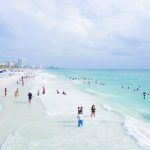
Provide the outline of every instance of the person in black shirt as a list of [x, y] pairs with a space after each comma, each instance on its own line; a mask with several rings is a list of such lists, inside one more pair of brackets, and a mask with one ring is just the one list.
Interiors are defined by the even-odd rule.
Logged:
[[31, 103], [32, 97], [32, 93], [30, 91], [28, 94], [28, 102]]

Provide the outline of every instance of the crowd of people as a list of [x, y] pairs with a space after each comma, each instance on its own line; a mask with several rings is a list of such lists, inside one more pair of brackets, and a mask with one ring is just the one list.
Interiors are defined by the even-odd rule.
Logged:
[[[20, 83], [22, 87], [23, 86], [25, 85], [25, 80], [27, 79], [31, 79], [32, 77], [32, 79], [36, 76], [32, 75], [27, 75], [25, 76], [21, 76], [20, 80], [17, 80], [16, 84], [19, 85]], [[14, 93], [14, 97], [17, 98], [18, 98], [20, 94], [19, 89], [20, 88], [17, 88]], [[31, 91], [28, 93], [28, 101], [30, 104], [33, 96], [33, 95]], [[8, 94], [8, 89], [6, 88], [4, 88], [4, 96], [5, 98]], [[44, 95], [46, 91], [44, 85], [42, 88], [42, 92], [41, 93]], [[40, 90], [39, 89], [37, 94], [39, 97], [40, 93]]]
[[[122, 90], [124, 88], [125, 89], [129, 89], [127, 90], [131, 89], [132, 90], [133, 88], [133, 92], [137, 92], [141, 91], [141, 86], [139, 85], [138, 87], [132, 88], [130, 86], [126, 86], [128, 87], [122, 85]], [[148, 97], [150, 94], [149, 92], [144, 92], [146, 91], [142, 92], [144, 100], [145, 99], [147, 95]]]

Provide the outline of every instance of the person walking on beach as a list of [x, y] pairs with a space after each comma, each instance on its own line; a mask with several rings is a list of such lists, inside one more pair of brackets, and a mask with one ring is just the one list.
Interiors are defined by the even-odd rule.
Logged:
[[92, 105], [91, 110], [91, 117], [94, 116], [95, 118], [95, 112], [96, 110], [95, 105]]
[[5, 88], [4, 93], [5, 98], [7, 95], [7, 88]]
[[42, 92], [43, 96], [45, 93], [45, 87], [43, 85]]
[[23, 75], [21, 79], [22, 86], [24, 86], [24, 80]]
[[80, 111], [78, 115], [77, 114], [78, 123], [78, 127], [84, 126], [83, 125], [83, 116]]
[[17, 87], [17, 90], [15, 92], [15, 97], [18, 97], [19, 95], [19, 89]]
[[32, 97], [32, 93], [30, 91], [28, 94], [28, 102], [31, 103]]
[[37, 94], [38, 97], [40, 95], [40, 91], [38, 89]]

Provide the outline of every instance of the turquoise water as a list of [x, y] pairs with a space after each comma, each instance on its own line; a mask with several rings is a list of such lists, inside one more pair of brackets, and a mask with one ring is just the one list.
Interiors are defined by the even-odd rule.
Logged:
[[[101, 94], [105, 95], [105, 98], [101, 100], [101, 97], [100, 99], [103, 104], [106, 104], [116, 109], [120, 112], [126, 116], [131, 116], [137, 119], [137, 118], [143, 121], [148, 122], [150, 121], [150, 95], [147, 93], [150, 93], [150, 70], [84, 70], [62, 69], [58, 69], [56, 70], [48, 70], [48, 71], [61, 77], [62, 78], [64, 78], [69, 81], [79, 83], [75, 85], [75, 86], [84, 92], [88, 92], [90, 94], [94, 94], [100, 97]], [[144, 100], [143, 92], [146, 92], [146, 95]], [[82, 79], [85, 78], [87, 79]], [[90, 86], [89, 84], [90, 81]], [[103, 84], [105, 85], [100, 85]]]

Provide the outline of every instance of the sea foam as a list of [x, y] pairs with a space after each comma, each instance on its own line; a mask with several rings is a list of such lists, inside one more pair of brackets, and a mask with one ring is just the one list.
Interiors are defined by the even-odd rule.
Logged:
[[17, 132], [16, 131], [14, 132], [6, 137], [6, 138], [0, 147], [0, 150], [8, 150], [12, 148], [13, 146], [14, 144], [15, 146], [15, 141], [17, 136], [18, 136]]
[[140, 146], [145, 148], [148, 149], [150, 148], [150, 130], [149, 128], [145, 126], [141, 123], [134, 119], [126, 119], [123, 124], [123, 126], [127, 134], [133, 138]]
[[95, 91], [91, 89], [85, 89], [85, 93], [86, 92], [92, 95], [95, 95], [104, 97], [108, 97], [110, 95], [97, 91]]

